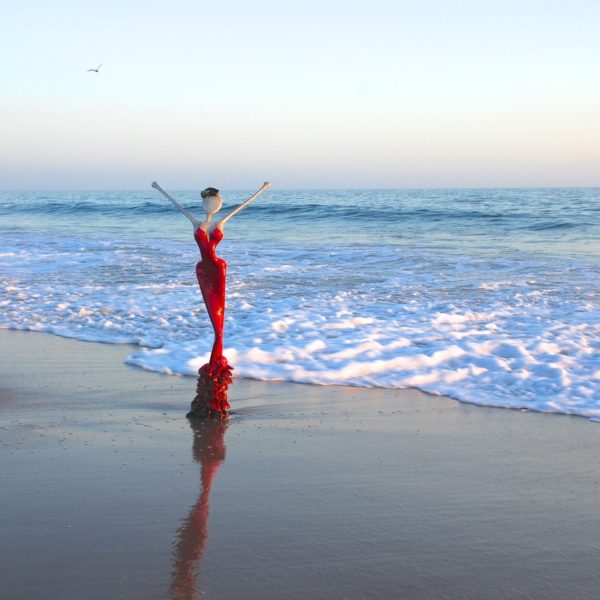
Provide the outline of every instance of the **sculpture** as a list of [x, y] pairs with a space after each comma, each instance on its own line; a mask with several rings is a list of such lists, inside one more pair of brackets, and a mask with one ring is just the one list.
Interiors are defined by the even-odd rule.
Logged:
[[204, 221], [196, 218], [159, 186], [157, 182], [153, 182], [152, 187], [160, 192], [183, 214], [191, 221], [194, 231], [194, 237], [201, 252], [201, 259], [196, 266], [196, 274], [205, 305], [214, 331], [214, 341], [209, 362], [200, 367], [197, 393], [187, 416], [211, 419], [223, 419], [227, 417], [227, 410], [230, 406], [227, 400], [227, 389], [232, 380], [232, 369], [223, 353], [223, 338], [227, 262], [216, 255], [216, 247], [223, 238], [223, 230], [226, 222], [272, 185], [267, 182], [254, 194], [220, 220], [212, 223], [212, 217], [218, 213], [222, 206], [222, 199], [217, 188], [207, 188], [201, 192], [203, 207], [206, 217]]

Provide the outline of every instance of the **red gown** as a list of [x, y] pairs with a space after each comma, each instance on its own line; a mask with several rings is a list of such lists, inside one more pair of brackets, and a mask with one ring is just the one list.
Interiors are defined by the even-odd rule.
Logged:
[[232, 380], [231, 372], [232, 368], [222, 354], [223, 348], [223, 336], [225, 305], [226, 277], [227, 262], [216, 255], [216, 247], [223, 238], [223, 232], [216, 227], [208, 234], [200, 227], [194, 232], [194, 237], [199, 247], [202, 259], [196, 264], [196, 273], [201, 292], [214, 330], [214, 341], [210, 361], [199, 369], [200, 376], [197, 395], [192, 404], [192, 409], [187, 416], [218, 416], [222, 418], [227, 416], [226, 410], [230, 406], [227, 400], [227, 388]]

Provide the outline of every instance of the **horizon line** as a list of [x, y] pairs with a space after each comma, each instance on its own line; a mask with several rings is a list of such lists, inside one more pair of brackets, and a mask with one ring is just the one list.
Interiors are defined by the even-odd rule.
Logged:
[[[366, 186], [354, 187], [273, 187], [269, 189], [276, 191], [376, 191], [399, 191], [458, 190], [502, 190], [547, 189], [600, 189], [600, 184], [596, 185], [545, 185], [483, 186], [426, 186], [370, 187]], [[142, 192], [152, 189], [149, 184], [148, 188], [136, 188], [132, 187], [116, 188], [46, 188], [32, 189], [22, 188], [0, 189], [0, 193], [13, 193], [18, 192], [33, 193], [42, 192], [55, 193], [78, 192]], [[219, 189], [226, 192], [247, 191], [255, 187], [232, 187]], [[173, 187], [172, 191], [183, 192], [196, 191], [196, 188], [181, 187], [183, 188]]]

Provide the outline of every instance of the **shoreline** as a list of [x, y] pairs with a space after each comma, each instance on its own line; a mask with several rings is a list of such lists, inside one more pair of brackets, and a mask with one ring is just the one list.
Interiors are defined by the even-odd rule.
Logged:
[[0, 552], [0, 579], [9, 598], [199, 598], [313, 598], [496, 599], [518, 598], [563, 599], [568, 593], [580, 599], [597, 598], [600, 525], [596, 510], [600, 499], [599, 430], [596, 423], [566, 415], [483, 407], [409, 389], [398, 390], [270, 382], [236, 378], [230, 389], [233, 417], [221, 427], [190, 424], [184, 416], [195, 393], [195, 379], [148, 372], [122, 362], [130, 346], [84, 342], [40, 332], [5, 330], [0, 332], [0, 417], [3, 505], [0, 521], [4, 544]]
[[[533, 408], [488, 404], [480, 404], [467, 400], [458, 399], [451, 396], [427, 391], [415, 386], [398, 388], [376, 387], [370, 387], [348, 384], [321, 384], [283, 380], [268, 380], [256, 379], [235, 375], [231, 386], [232, 390], [237, 382], [255, 382], [268, 385], [315, 386], [319, 388], [336, 389], [351, 389], [381, 391], [383, 393], [396, 393], [415, 392], [431, 399], [438, 399], [445, 401], [457, 402], [462, 405], [472, 406], [481, 409], [504, 410], [516, 412], [579, 418], [595, 423], [600, 422], [600, 417], [588, 416], [583, 414], [562, 412], [557, 410], [537, 410]], [[196, 381], [197, 377], [188, 374], [159, 372], [139, 364], [126, 361], [127, 356], [133, 352], [138, 352], [145, 347], [129, 342], [115, 342], [99, 340], [89, 340], [81, 339], [59, 333], [24, 329], [0, 328], [0, 337], [5, 332], [15, 332], [29, 334], [39, 334], [43, 336], [55, 336], [62, 339], [85, 344], [98, 344], [102, 346], [114, 346], [116, 354], [121, 356], [121, 362], [131, 369], [165, 377], [176, 377]], [[129, 353], [122, 355], [118, 352], [116, 348], [130, 348]], [[235, 410], [228, 411], [233, 414]]]

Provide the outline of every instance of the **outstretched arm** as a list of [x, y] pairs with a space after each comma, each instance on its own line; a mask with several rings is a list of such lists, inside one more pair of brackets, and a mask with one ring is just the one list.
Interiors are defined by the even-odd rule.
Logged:
[[222, 229], [227, 220], [228, 220], [244, 208], [257, 197], [265, 191], [271, 187], [271, 183], [265, 182], [261, 188], [253, 195], [233, 210], [217, 223], [217, 228]]
[[200, 222], [195, 217], [184, 208], [173, 198], [166, 192], [161, 188], [157, 182], [154, 182], [150, 185], [164, 196], [183, 214], [194, 224]]

